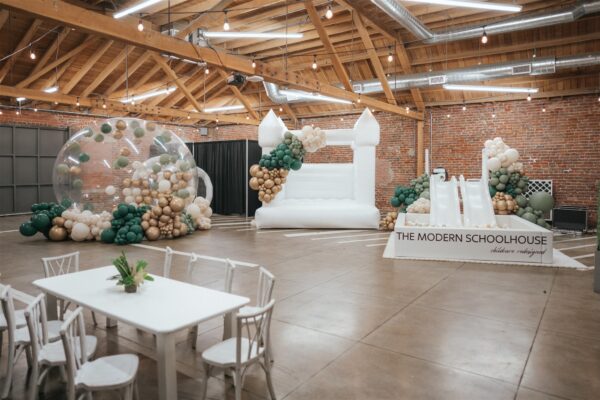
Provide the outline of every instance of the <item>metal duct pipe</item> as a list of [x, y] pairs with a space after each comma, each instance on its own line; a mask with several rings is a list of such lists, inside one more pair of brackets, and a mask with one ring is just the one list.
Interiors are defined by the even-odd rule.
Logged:
[[[600, 53], [589, 54], [557, 58], [537, 58], [529, 60], [522, 60], [496, 64], [482, 65], [452, 70], [404, 75], [388, 79], [388, 83], [392, 90], [407, 90], [413, 88], [419, 88], [442, 85], [447, 83], [452, 84], [491, 80], [514, 76], [550, 74], [562, 69], [600, 65]], [[263, 82], [268, 97], [276, 104], [303, 102], [312, 101], [302, 98], [288, 99], [287, 95], [282, 94], [275, 83]], [[383, 92], [381, 82], [377, 79], [361, 81], [352, 81], [354, 93], [366, 94]], [[339, 83], [338, 87], [343, 88]]]
[[495, 34], [542, 27], [575, 21], [585, 15], [600, 12], [600, 1], [594, 1], [573, 6], [562, 10], [540, 13], [528, 16], [509, 18], [502, 21], [494, 22], [487, 25], [481, 25], [436, 32], [431, 31], [396, 0], [371, 0], [376, 6], [385, 12], [392, 18], [407, 29], [418, 38], [426, 43], [433, 43], [446, 42], [479, 37], [483, 35], [484, 31], [488, 34]]

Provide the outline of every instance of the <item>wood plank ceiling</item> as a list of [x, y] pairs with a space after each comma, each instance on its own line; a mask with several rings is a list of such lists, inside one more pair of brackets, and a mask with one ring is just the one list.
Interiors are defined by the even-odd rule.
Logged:
[[[349, 105], [306, 101], [283, 106], [270, 102], [261, 83], [248, 82], [240, 88], [231, 88], [225, 81], [230, 71], [212, 64], [192, 63], [153, 51], [132, 40], [106, 35], [32, 14], [11, 4], [12, 0], [0, 0], [0, 104], [15, 105], [15, 96], [22, 94], [30, 99], [26, 105], [64, 110], [87, 110], [115, 115], [136, 115], [193, 124], [236, 123], [256, 123], [270, 107], [283, 117], [296, 121], [301, 117], [342, 114], [361, 110], [367, 104], [375, 109], [399, 113], [408, 108], [412, 118], [420, 119], [425, 106], [471, 102], [501, 101], [525, 96], [482, 93], [450, 92], [438, 86], [408, 91], [395, 90], [386, 85], [385, 92], [368, 96], [376, 99], [371, 103], [356, 101]], [[134, 15], [115, 21], [132, 27], [143, 21], [144, 30], [168, 33], [181, 40], [199, 28], [210, 31], [222, 30], [226, 15], [232, 31], [303, 32], [302, 39], [212, 39], [208, 43], [210, 49], [232, 58], [249, 73], [253, 59], [258, 63], [257, 72], [270, 72], [277, 82], [299, 82], [308, 87], [335, 84], [347, 90], [350, 82], [478, 65], [542, 57], [558, 57], [600, 52], [600, 14], [590, 15], [570, 23], [491, 36], [484, 46], [478, 38], [429, 45], [420, 41], [368, 0], [169, 0], [164, 0]], [[493, 81], [497, 85], [534, 86], [540, 88], [539, 98], [599, 92], [600, 86], [600, 67], [587, 67], [547, 75], [514, 77]], [[491, 21], [506, 18], [508, 14], [474, 9], [429, 5], [400, 1], [409, 11], [432, 30], [487, 24]], [[95, 14], [111, 16], [115, 11], [136, 4], [141, 0], [30, 0], [34, 2], [64, 3]], [[525, 14], [556, 9], [575, 4], [576, 0], [518, 0]], [[120, 99], [168, 87], [177, 88], [172, 92], [125, 105]], [[227, 105], [241, 105], [242, 109], [217, 115], [193, 112]], [[58, 94], [47, 94], [42, 90], [58, 85]], [[324, 16], [329, 6], [334, 16], [329, 20]], [[311, 67], [315, 58], [319, 67], [315, 70]]]

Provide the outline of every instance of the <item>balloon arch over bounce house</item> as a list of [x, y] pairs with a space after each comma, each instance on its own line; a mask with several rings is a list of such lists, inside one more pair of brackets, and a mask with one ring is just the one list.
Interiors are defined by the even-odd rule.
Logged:
[[60, 241], [69, 238], [75, 241], [100, 240], [107, 243], [126, 244], [141, 242], [144, 238], [151, 240], [182, 237], [199, 229], [210, 229], [210, 194], [206, 198], [196, 197], [199, 173], [207, 186], [207, 193], [212, 193], [212, 186], [206, 174], [196, 166], [192, 155], [183, 141], [176, 135], [165, 127], [152, 122], [129, 118], [106, 120], [98, 126], [90, 126], [78, 132], [69, 139], [58, 154], [53, 173], [53, 187], [58, 203], [44, 203], [31, 205], [33, 214], [30, 220], [21, 225], [20, 232], [27, 237], [40, 232], [52, 241]]

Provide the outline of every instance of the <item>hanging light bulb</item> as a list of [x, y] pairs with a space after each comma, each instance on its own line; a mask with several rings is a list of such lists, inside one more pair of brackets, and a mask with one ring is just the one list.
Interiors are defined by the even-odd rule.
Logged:
[[107, 108], [105, 100], [103, 98], [103, 101], [102, 108], [105, 109]]
[[359, 93], [357, 101], [357, 103], [361, 103], [361, 94]]
[[77, 97], [76, 104], [77, 107], [81, 106], [80, 105], [80, 101], [79, 97]]
[[388, 53], [388, 55], [387, 59], [388, 63], [394, 62], [393, 61], [393, 55], [391, 50], [391, 46]]
[[56, 101], [54, 101], [54, 105], [58, 105], [58, 102]]
[[462, 109], [462, 111], [466, 111], [467, 109], [466, 104], [463, 104]]
[[0, 111], [0, 115], [3, 115], [3, 113], [1, 109]]
[[406, 106], [405, 109], [406, 113], [409, 113], [410, 110], [409, 106]]
[[142, 20], [140, 19], [138, 24], [137, 27], [138, 31], [141, 32], [144, 30], [144, 26]]
[[313, 57], [312, 69], [315, 70], [318, 68], [316, 56], [315, 54]]
[[492, 115], [492, 118], [496, 118], [496, 116], [495, 111]]
[[530, 102], [532, 99], [531, 95], [529, 94], [527, 97], [527, 101]]
[[34, 108], [34, 112], [37, 112], [39, 110], [36, 108]]
[[20, 111], [18, 110], [16, 110], [16, 115], [20, 115]]
[[325, 14], [325, 17], [328, 19], [332, 19], [333, 15], [333, 12], [331, 4], [329, 4], [327, 10]]
[[188, 112], [187, 118], [188, 120], [192, 118], [191, 117], [189, 113]]
[[482, 44], [486, 44], [488, 41], [488, 39], [485, 29], [483, 30], [483, 34], [481, 38], [481, 42]]
[[34, 51], [33, 50], [32, 46], [30, 44], [30, 53], [29, 55], [31, 60], [35, 60], [36, 59], [36, 55]]
[[227, 11], [225, 11], [224, 14], [224, 19], [223, 30], [225, 31], [229, 31], [230, 29], [230, 25], [228, 21], [227, 15]]
[[251, 63], [252, 67], [252, 68], [256, 68], [256, 63], [254, 57], [252, 60], [252, 65]]
[[209, 67], [208, 69], [208, 65], [205, 69], [205, 73], [207, 76], [210, 72]]
[[544, 106], [542, 109], [543, 114], [544, 113], [546, 112], [546, 108]]
[[251, 118], [248, 116], [246, 116], [246, 120], [249, 120]]
[[446, 117], [449, 118], [450, 118], [450, 114], [447, 114]]
[[279, 107], [279, 112], [283, 112], [283, 108], [281, 107]]

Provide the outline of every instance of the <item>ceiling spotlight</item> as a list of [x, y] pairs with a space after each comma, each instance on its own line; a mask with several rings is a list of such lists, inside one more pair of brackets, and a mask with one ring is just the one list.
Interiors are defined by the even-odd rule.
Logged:
[[316, 56], [315, 54], [313, 57], [312, 69], [315, 70], [318, 68]]
[[532, 99], [531, 95], [529, 94], [528, 93], [527, 100], [529, 103]]
[[483, 34], [481, 38], [481, 42], [482, 44], [486, 44], [488, 41], [488, 39], [485, 29], [483, 30]]
[[331, 4], [329, 4], [327, 10], [325, 14], [325, 17], [328, 19], [332, 19], [333, 15], [333, 12]]
[[144, 26], [142, 20], [140, 19], [138, 24], [137, 27], [138, 31], [142, 32], [144, 30]]
[[229, 31], [230, 29], [230, 25], [228, 21], [227, 14], [226, 10], [224, 13], [224, 19], [223, 30], [225, 31]]
[[252, 65], [251, 63], [252, 67], [252, 68], [256, 68], [256, 63], [254, 57], [252, 60]]

